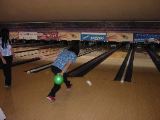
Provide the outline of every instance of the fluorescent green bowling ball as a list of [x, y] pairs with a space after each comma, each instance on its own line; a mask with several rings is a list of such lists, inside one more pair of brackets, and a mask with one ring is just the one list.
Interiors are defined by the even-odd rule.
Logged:
[[53, 79], [55, 84], [60, 85], [62, 84], [64, 80], [63, 81], [63, 76], [59, 74], [58, 74], [54, 76]]

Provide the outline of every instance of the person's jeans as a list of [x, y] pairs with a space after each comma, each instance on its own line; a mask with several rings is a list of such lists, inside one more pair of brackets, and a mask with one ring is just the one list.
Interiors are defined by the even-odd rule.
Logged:
[[[49, 94], [47, 95], [49, 96], [53, 96], [54, 97], [61, 87], [61, 85], [54, 84], [54, 85]], [[51, 68], [52, 72], [56, 75], [56, 74], [61, 73], [62, 69], [61, 71], [58, 67], [54, 66], [52, 66]], [[71, 85], [70, 83], [71, 82], [67, 80], [67, 73], [64, 73], [63, 75], [64, 83], [65, 83], [67, 87]]]
[[7, 86], [11, 86], [11, 80], [12, 82], [11, 78], [12, 80], [12, 74], [11, 76], [12, 72], [11, 68], [12, 66], [13, 56], [4, 56], [5, 61], [6, 59], [6, 64], [3, 64], [2, 67], [5, 79], [5, 85]]

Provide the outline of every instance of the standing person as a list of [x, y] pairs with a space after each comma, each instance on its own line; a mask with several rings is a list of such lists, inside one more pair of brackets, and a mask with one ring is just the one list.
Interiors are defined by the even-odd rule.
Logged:
[[[72, 85], [68, 79], [67, 78], [67, 72], [68, 68], [72, 65], [71, 64], [75, 63], [76, 60], [79, 53], [79, 42], [77, 41], [72, 41], [73, 44], [72, 44], [70, 48], [66, 49], [65, 49], [62, 51], [60, 53], [57, 57], [53, 63], [51, 67], [52, 72], [56, 75], [57, 74], [61, 74], [63, 76], [64, 82], [67, 88], [70, 89]], [[60, 90], [61, 86], [61, 85], [54, 84], [54, 85], [47, 97], [47, 99], [51, 101], [55, 101], [55, 97], [56, 93]]]
[[1, 31], [0, 46], [0, 59], [2, 63], [2, 67], [5, 79], [5, 87], [10, 87], [11, 85], [11, 67], [14, 53], [12, 47], [9, 42], [9, 30], [7, 29], [2, 29]]

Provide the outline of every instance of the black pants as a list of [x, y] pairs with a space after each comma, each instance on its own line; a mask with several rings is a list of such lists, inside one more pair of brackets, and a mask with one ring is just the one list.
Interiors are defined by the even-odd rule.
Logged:
[[[48, 95], [49, 96], [53, 96], [53, 98], [61, 87], [61, 85], [54, 84], [54, 86], [53, 87]], [[71, 82], [67, 80], [67, 73], [64, 73], [63, 75], [64, 83], [65, 83], [67, 87], [71, 85], [70, 83]], [[52, 72], [56, 75], [56, 74], [61, 72], [62, 70], [61, 71], [58, 67], [52, 66], [51, 68]]]
[[10, 86], [11, 86], [12, 77], [11, 72], [12, 74], [11, 68], [12, 66], [13, 56], [3, 56], [6, 61], [6, 64], [3, 64], [2, 67], [5, 79], [5, 85]]

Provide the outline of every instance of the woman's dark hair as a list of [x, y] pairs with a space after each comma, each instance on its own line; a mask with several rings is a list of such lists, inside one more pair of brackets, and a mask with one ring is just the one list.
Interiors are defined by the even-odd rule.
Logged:
[[9, 41], [9, 30], [5, 28], [4, 27], [1, 31], [2, 43], [2, 48], [6, 48]]
[[78, 56], [80, 50], [79, 49], [79, 41], [75, 40], [76, 41], [72, 41], [71, 45], [68, 49], [68, 50], [73, 52]]

